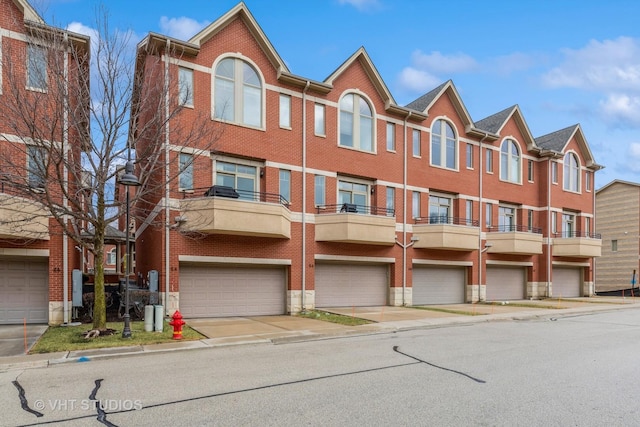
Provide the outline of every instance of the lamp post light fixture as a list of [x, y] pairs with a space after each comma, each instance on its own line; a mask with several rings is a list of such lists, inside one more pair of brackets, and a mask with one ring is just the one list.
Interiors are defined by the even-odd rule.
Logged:
[[129, 187], [142, 185], [134, 173], [134, 164], [129, 158], [125, 166], [124, 172], [120, 177], [119, 182], [126, 187], [126, 223], [125, 228], [126, 236], [125, 259], [125, 312], [123, 317], [124, 321], [124, 325], [122, 334], [122, 338], [131, 338], [130, 319], [129, 308], [129, 281], [131, 261], [130, 256], [130, 200]]

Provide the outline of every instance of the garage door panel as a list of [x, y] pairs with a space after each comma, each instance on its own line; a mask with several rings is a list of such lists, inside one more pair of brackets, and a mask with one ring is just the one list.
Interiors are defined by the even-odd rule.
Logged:
[[205, 267], [183, 266], [180, 273], [180, 310], [184, 317], [219, 317], [265, 315], [285, 314], [286, 285], [284, 268], [246, 268], [224, 267]]
[[48, 263], [44, 261], [22, 260], [0, 260], [0, 324], [10, 324], [23, 323], [26, 319], [26, 323], [48, 323], [48, 303], [49, 299], [48, 278]]
[[561, 297], [568, 298], [581, 296], [581, 289], [582, 283], [581, 276], [582, 270], [579, 268], [560, 268], [554, 267], [553, 271], [552, 286], [552, 296], [557, 298]]
[[388, 288], [388, 265], [329, 264], [316, 264], [315, 273], [315, 303], [317, 307], [373, 306], [386, 305]]
[[518, 300], [525, 299], [526, 288], [525, 275], [525, 269], [522, 267], [488, 267], [486, 271], [486, 299], [489, 301], [497, 301]]
[[433, 267], [413, 267], [413, 286], [412, 293], [413, 305], [450, 304], [465, 303], [465, 269], [460, 267], [455, 268]]

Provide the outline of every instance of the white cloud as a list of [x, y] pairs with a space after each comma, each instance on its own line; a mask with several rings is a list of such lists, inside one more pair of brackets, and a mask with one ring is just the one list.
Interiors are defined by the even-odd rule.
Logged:
[[67, 26], [67, 30], [76, 33], [88, 36], [92, 39], [98, 39], [98, 31], [79, 22], [72, 22]]
[[432, 89], [442, 82], [439, 78], [425, 71], [410, 67], [406, 67], [401, 72], [398, 78], [399, 85], [404, 89], [411, 92], [423, 93]]
[[168, 36], [183, 40], [188, 40], [209, 24], [209, 21], [205, 21], [199, 22], [193, 19], [185, 17], [173, 18], [169, 18], [165, 16], [161, 16], [159, 25], [163, 33], [167, 34]]
[[426, 54], [419, 50], [417, 50], [412, 53], [412, 63], [416, 68], [421, 69], [427, 72], [436, 73], [449, 73], [464, 72], [472, 70], [477, 67], [476, 61], [468, 55], [462, 53], [458, 53], [449, 55], [444, 55], [438, 51], [434, 51], [428, 54]]
[[600, 102], [600, 108], [606, 119], [611, 122], [621, 122], [621, 123], [633, 126], [640, 126], [640, 97], [623, 94], [614, 93], [609, 95], [606, 99]]
[[631, 171], [635, 173], [640, 172], [640, 142], [630, 142], [627, 152], [626, 159], [626, 168]]
[[357, 10], [362, 12], [366, 11], [370, 11], [381, 8], [381, 3], [377, 0], [338, 0], [339, 4], [344, 5], [350, 5], [357, 9]]
[[567, 49], [563, 50], [564, 62], [543, 76], [543, 82], [550, 87], [569, 87], [596, 91], [625, 90], [640, 91], [640, 40], [628, 37], [620, 37], [614, 40], [608, 40], [602, 41], [592, 40], [584, 47], [577, 50]]

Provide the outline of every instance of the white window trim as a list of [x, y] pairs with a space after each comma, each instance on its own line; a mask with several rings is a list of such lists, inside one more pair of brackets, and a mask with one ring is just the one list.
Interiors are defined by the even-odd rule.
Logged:
[[[417, 158], [421, 158], [422, 156], [422, 133], [420, 129], [412, 128], [411, 132], [412, 148], [412, 157]], [[416, 155], [416, 145], [418, 153]], [[417, 140], [417, 145], [416, 142], [416, 138]]]
[[[460, 146], [460, 136], [455, 125], [445, 116], [439, 116], [434, 119], [429, 130], [429, 162], [430, 166], [452, 171], [459, 171]], [[454, 167], [452, 168], [446, 166], [446, 132], [444, 135], [440, 134], [441, 140], [441, 152], [440, 159], [442, 164], [438, 165], [433, 163], [433, 127], [441, 120], [450, 125], [454, 134], [455, 144]]]
[[[498, 152], [498, 156], [499, 170], [498, 177], [501, 182], [509, 183], [511, 184], [522, 185], [523, 179], [523, 165], [524, 157], [522, 148], [519, 142], [512, 136], [507, 136], [501, 141]], [[503, 176], [502, 147], [507, 141], [511, 141], [515, 145], [518, 152], [519, 164], [519, 168], [518, 172], [517, 181], [512, 181], [508, 178], [511, 176], [511, 167], [512, 161], [511, 154], [507, 153], [508, 157], [507, 162], [507, 179], [503, 179], [502, 174]]]
[[[385, 131], [385, 138], [386, 136], [385, 142], [386, 150], [389, 152], [396, 152], [396, 124], [392, 122], [386, 122]], [[389, 149], [389, 132], [390, 126], [392, 129], [392, 135], [391, 135], [393, 140], [392, 143], [393, 147]]]
[[[195, 88], [195, 71], [190, 68], [182, 66], [178, 66], [178, 104], [183, 107], [190, 108], [194, 108]], [[190, 71], [191, 79], [190, 90], [191, 88], [190, 98], [190, 102], [182, 102], [181, 86], [180, 77], [180, 70], [185, 70]]]
[[[314, 135], [322, 137], [326, 137], [326, 105], [319, 103], [315, 102], [317, 103], [314, 103]], [[322, 115], [323, 131], [322, 133], [318, 133], [316, 127], [316, 117], [318, 109], [318, 107], [320, 107], [322, 111]]]
[[[348, 149], [364, 153], [373, 154], [377, 154], [377, 114], [372, 100], [364, 93], [358, 90], [351, 89], [342, 93], [338, 101], [336, 110], [338, 127], [337, 132], [337, 145], [339, 148]], [[341, 133], [342, 122], [340, 117], [341, 113], [340, 105], [344, 97], [351, 94], [356, 95], [364, 99], [367, 103], [372, 113], [371, 119], [372, 121], [372, 142], [371, 140], [372, 147], [371, 151], [362, 149], [360, 148], [359, 127], [355, 125], [355, 119], [356, 115], [354, 112], [354, 129], [353, 138], [354, 146], [352, 147], [341, 145], [340, 137]], [[359, 120], [359, 114], [358, 116], [358, 122]]]
[[[48, 77], [49, 71], [48, 73], [49, 68], [48, 59], [46, 53], [46, 48], [38, 44], [34, 43], [28, 42], [25, 48], [26, 49], [25, 56], [25, 89], [29, 91], [44, 93], [48, 92], [49, 81]], [[29, 85], [29, 81], [30, 61], [31, 60], [28, 51], [31, 46], [36, 47], [45, 51], [45, 70], [44, 81], [45, 87], [41, 88]]]
[[[579, 157], [575, 151], [571, 150], [566, 152], [562, 160], [563, 183], [562, 187], [564, 191], [570, 192], [576, 194], [581, 194], [581, 179], [582, 171]], [[568, 189], [566, 185], [566, 180], [565, 159], [569, 156], [575, 158], [576, 162], [576, 172], [574, 177], [573, 174], [569, 174], [570, 180]], [[571, 178], [577, 178], [576, 186], [576, 190], [571, 189]]]
[[[279, 93], [279, 128], [284, 129], [291, 130], [292, 128], [291, 123], [292, 125], [292, 98], [290, 95]], [[283, 116], [283, 110], [282, 105], [283, 100], [288, 101], [288, 113], [287, 117]], [[285, 119], [287, 123], [283, 123], [283, 119]], [[314, 125], [315, 127], [315, 122]]]

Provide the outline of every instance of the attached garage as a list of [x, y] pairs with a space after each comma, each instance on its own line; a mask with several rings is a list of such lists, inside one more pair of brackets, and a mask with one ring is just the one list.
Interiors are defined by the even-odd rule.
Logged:
[[317, 263], [315, 269], [315, 307], [338, 307], [361, 306], [381, 306], [387, 304], [387, 295], [389, 287], [388, 274], [389, 269], [388, 265], [348, 264], [325, 264]]
[[0, 259], [0, 324], [22, 324], [26, 319], [26, 323], [48, 323], [48, 303], [49, 299], [48, 272], [48, 262], [43, 260], [38, 261], [30, 260], [19, 260], [15, 259], [7, 260]]
[[286, 313], [286, 269], [280, 266], [272, 268], [266, 267], [222, 266], [218, 267], [189, 265], [181, 265], [180, 272], [179, 306], [181, 314], [187, 318], [274, 315], [281, 315]]
[[552, 297], [559, 298], [564, 298], [577, 297], [581, 296], [582, 279], [581, 281], [582, 269], [580, 268], [564, 268], [554, 267], [552, 273]]
[[412, 293], [413, 305], [454, 304], [465, 302], [465, 269], [461, 267], [419, 266], [413, 266], [413, 288]]
[[497, 301], [520, 300], [525, 299], [526, 295], [526, 269], [523, 267], [509, 267], [487, 266], [486, 273], [486, 297], [487, 301]]

